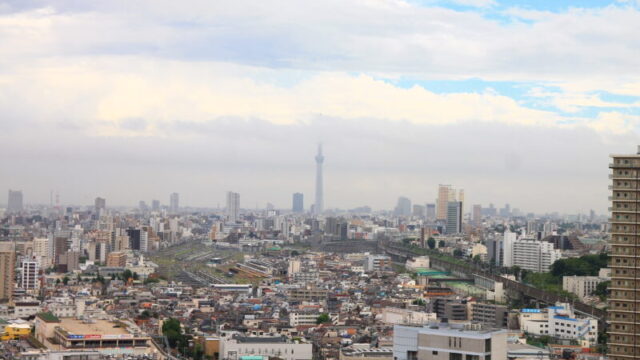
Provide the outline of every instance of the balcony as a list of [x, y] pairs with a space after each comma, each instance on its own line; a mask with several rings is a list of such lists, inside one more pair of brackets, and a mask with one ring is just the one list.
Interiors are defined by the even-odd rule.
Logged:
[[640, 166], [636, 164], [632, 163], [610, 163], [608, 167], [613, 169], [616, 168], [639, 168]]
[[636, 187], [631, 187], [631, 185], [624, 186], [622, 185], [619, 186], [615, 185], [609, 185], [608, 188], [609, 190], [618, 191], [640, 191], [640, 189]]
[[625, 180], [623, 179], [632, 180], [640, 180], [640, 179], [637, 174], [637, 173], [634, 172], [629, 174], [617, 174], [614, 172], [613, 174], [610, 174], [609, 173], [608, 178], [612, 180], [619, 179]]

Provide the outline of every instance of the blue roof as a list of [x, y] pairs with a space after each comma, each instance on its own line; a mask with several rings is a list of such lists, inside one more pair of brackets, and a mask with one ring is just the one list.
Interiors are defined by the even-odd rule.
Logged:
[[524, 308], [526, 309], [521, 309], [521, 312], [526, 313], [541, 313], [541, 309], [532, 309]]
[[548, 309], [555, 310], [563, 310], [565, 309], [564, 306], [550, 306], [552, 307], [548, 307]]

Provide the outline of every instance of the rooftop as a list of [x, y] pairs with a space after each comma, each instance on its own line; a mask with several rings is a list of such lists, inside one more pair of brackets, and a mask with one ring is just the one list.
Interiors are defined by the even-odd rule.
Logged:
[[50, 312], [42, 312], [37, 314], [37, 316], [41, 319], [46, 322], [60, 322], [60, 319]]
[[238, 341], [240, 343], [286, 343], [287, 341], [286, 337], [282, 336], [266, 337], [254, 337], [238, 336], [234, 336], [234, 339]]
[[61, 327], [70, 334], [81, 335], [89, 335], [93, 334], [98, 335], [126, 335], [130, 333], [123, 327], [118, 327], [116, 323], [105, 320], [94, 320], [90, 323], [83, 322], [82, 320], [78, 320], [71, 318], [61, 319]]

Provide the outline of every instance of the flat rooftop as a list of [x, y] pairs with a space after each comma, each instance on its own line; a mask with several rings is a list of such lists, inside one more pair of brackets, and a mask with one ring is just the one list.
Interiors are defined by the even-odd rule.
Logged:
[[59, 325], [66, 331], [71, 334], [78, 335], [128, 335], [129, 333], [126, 328], [120, 327], [116, 327], [115, 323], [105, 320], [92, 320], [92, 323], [86, 323], [81, 320], [77, 320], [72, 318], [62, 318]]

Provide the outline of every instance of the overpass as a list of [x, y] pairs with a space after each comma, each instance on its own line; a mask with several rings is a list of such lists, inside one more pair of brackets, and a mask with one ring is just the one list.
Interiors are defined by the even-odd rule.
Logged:
[[[496, 273], [490, 272], [475, 264], [469, 263], [459, 263], [444, 259], [431, 256], [430, 259], [431, 267], [441, 270], [448, 271], [454, 273], [464, 273], [470, 276], [477, 274], [495, 281], [503, 283], [505, 289], [516, 291], [526, 296], [548, 304], [554, 304], [557, 302], [571, 303], [576, 312], [591, 316], [599, 319], [599, 325], [602, 330], [606, 325], [606, 311], [578, 301], [553, 293], [548, 292], [523, 283], [505, 278]], [[381, 241], [379, 244], [380, 249], [397, 260], [405, 260], [420, 255], [411, 250], [399, 245]]]

